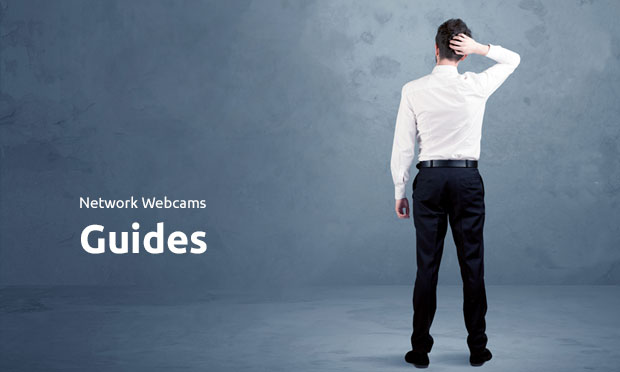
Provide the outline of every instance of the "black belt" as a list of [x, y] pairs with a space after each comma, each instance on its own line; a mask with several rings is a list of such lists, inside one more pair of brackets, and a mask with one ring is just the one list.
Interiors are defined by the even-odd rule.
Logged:
[[478, 160], [445, 160], [431, 160], [421, 161], [416, 164], [416, 168], [427, 167], [455, 167], [478, 168]]

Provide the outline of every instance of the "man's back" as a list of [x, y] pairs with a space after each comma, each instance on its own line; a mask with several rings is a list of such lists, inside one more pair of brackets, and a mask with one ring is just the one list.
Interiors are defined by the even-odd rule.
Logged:
[[489, 44], [489, 50], [486, 56], [498, 62], [481, 73], [467, 72], [460, 74], [455, 65], [436, 65], [430, 74], [404, 84], [401, 93], [401, 101], [397, 116], [391, 166], [394, 180], [397, 190], [396, 199], [404, 197], [404, 185], [408, 180], [409, 169], [413, 160], [415, 142], [419, 143], [419, 161], [435, 159], [461, 159], [478, 160], [480, 155], [481, 128], [487, 99], [506, 79], [520, 63], [520, 55], [498, 45]]

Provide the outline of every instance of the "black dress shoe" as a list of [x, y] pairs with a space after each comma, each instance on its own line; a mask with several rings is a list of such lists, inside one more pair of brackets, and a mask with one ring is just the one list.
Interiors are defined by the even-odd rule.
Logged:
[[473, 366], [481, 366], [487, 361], [491, 360], [492, 356], [491, 352], [487, 349], [485, 348], [483, 352], [472, 354], [470, 356], [470, 364]]
[[428, 367], [429, 363], [428, 353], [422, 352], [408, 351], [405, 356], [405, 360], [409, 363], [413, 364], [415, 367], [420, 368], [424, 368]]

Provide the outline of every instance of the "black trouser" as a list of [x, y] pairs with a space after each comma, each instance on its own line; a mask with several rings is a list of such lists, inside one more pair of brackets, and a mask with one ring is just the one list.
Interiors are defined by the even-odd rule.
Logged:
[[485, 218], [484, 187], [482, 178], [477, 168], [461, 168], [435, 167], [420, 169], [413, 182], [413, 215], [416, 232], [417, 272], [413, 297], [413, 332], [411, 338], [412, 350], [430, 352], [434, 341], [429, 332], [436, 310], [436, 290], [439, 270], [447, 227], [449, 221], [457, 251], [463, 285], [463, 309], [465, 324], [468, 332], [467, 343], [471, 353], [483, 351], [487, 343], [485, 316], [487, 309], [487, 304], [484, 280], [483, 239], [483, 227]]

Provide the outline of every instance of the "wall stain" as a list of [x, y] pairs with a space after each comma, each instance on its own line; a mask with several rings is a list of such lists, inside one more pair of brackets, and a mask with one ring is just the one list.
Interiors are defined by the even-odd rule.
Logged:
[[370, 32], [366, 31], [362, 33], [360, 37], [362, 40], [363, 41], [368, 44], [373, 44], [375, 39], [373, 34]]
[[519, 3], [519, 8], [526, 10], [531, 12], [540, 18], [542, 18], [547, 14], [547, 10], [543, 4], [540, 0], [521, 0]]
[[387, 56], [381, 56], [373, 59], [370, 68], [371, 74], [376, 77], [385, 78], [392, 77], [396, 75], [400, 70], [401, 63]]
[[529, 29], [525, 32], [525, 36], [531, 46], [536, 47], [542, 44], [548, 40], [548, 36], [546, 32], [546, 27], [543, 25], [539, 25]]
[[382, 25], [384, 25], [389, 22], [392, 18], [392, 14], [391, 12], [387, 12], [383, 13], [377, 12], [374, 16], [376, 21]]

